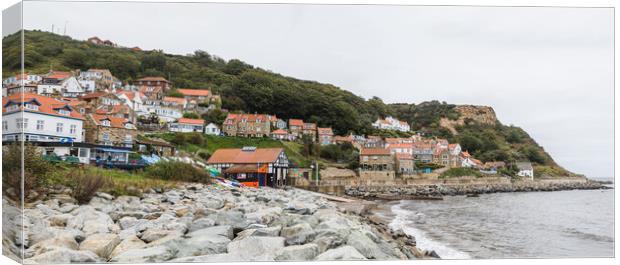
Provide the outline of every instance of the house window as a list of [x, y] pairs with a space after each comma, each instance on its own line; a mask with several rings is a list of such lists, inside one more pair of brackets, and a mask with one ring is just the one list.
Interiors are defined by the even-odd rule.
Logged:
[[27, 129], [28, 125], [28, 119], [26, 118], [20, 118], [16, 119], [17, 128], [19, 129], [23, 129], [23, 130]]
[[58, 133], [62, 133], [63, 131], [63, 123], [57, 123], [56, 126], [56, 132]]
[[3, 129], [4, 130], [6, 130], [4, 131], [8, 130], [8, 121], [4, 120], [6, 121], [2, 121]]
[[75, 125], [70, 125], [70, 134], [75, 134], [76, 132], [77, 126]]
[[126, 135], [125, 136], [125, 142], [132, 142], [132, 135], [128, 134]]
[[108, 141], [110, 140], [109, 133], [103, 133], [102, 137], [104, 141]]
[[37, 135], [27, 135], [27, 141], [37, 141], [39, 140], [39, 136]]
[[44, 120], [37, 120], [37, 122], [36, 129], [40, 131], [43, 130], [44, 126]]
[[14, 111], [18, 110], [19, 106], [18, 108], [18, 105], [11, 105], [6, 108], [8, 113], [10, 111]]
[[62, 115], [68, 116], [70, 115], [70, 111], [69, 111], [65, 109], [60, 109], [59, 108], [58, 113]]
[[34, 104], [27, 103], [26, 105], [25, 103], [25, 108], [27, 109], [34, 110], [38, 110], [38, 106], [36, 105], [32, 105]]
[[103, 120], [102, 123], [103, 126], [109, 127], [110, 125], [110, 121], [108, 120]]

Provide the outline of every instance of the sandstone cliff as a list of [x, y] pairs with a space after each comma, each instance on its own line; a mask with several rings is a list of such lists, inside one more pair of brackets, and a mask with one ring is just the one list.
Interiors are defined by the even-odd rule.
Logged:
[[440, 126], [446, 128], [456, 135], [458, 133], [455, 127], [464, 125], [466, 121], [471, 121], [483, 124], [493, 125], [498, 122], [495, 112], [492, 107], [487, 106], [465, 105], [459, 105], [454, 108], [460, 115], [457, 120], [451, 120], [447, 118], [440, 118]]

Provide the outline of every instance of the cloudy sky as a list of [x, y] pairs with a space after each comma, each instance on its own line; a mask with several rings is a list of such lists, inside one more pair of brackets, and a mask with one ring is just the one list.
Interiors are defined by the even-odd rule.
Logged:
[[613, 10], [609, 8], [531, 8], [495, 7], [365, 6], [210, 4], [122, 3], [66, 3], [26, 2], [24, 8], [24, 26], [28, 29], [58, 30], [78, 39], [85, 39], [95, 35], [125, 46], [138, 46], [144, 49], [162, 49], [167, 53], [185, 54], [201, 49], [227, 59], [238, 58], [256, 66], [294, 77], [334, 84], [364, 97], [379, 96], [387, 102], [420, 102], [434, 99], [459, 104], [492, 105], [502, 123], [520, 126], [530, 133], [560, 164], [573, 171], [593, 177], [613, 177]]

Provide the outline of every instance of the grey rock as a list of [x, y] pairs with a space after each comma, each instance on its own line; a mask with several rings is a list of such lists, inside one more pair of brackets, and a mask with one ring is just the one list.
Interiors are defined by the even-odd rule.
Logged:
[[331, 249], [317, 256], [315, 260], [323, 261], [336, 260], [365, 260], [366, 258], [357, 250], [351, 246], [342, 246], [335, 249]]
[[288, 227], [282, 228], [280, 235], [286, 238], [287, 245], [297, 245], [306, 243], [313, 240], [315, 236], [315, 232], [309, 224], [305, 223], [301, 223]]
[[206, 218], [200, 218], [196, 220], [195, 220], [189, 225], [188, 232], [190, 232], [198, 230], [205, 228], [214, 226], [215, 225], [215, 221], [213, 219], [204, 217]]
[[146, 247], [146, 243], [144, 242], [136, 236], [129, 236], [120, 242], [114, 249], [109, 256], [113, 258], [113, 257], [117, 256], [122, 253], [131, 249], [140, 249]]
[[367, 258], [372, 259], [378, 259], [383, 260], [393, 258], [389, 255], [383, 252], [383, 250], [372, 240], [368, 237], [362, 232], [358, 231], [352, 231], [349, 235], [347, 239], [347, 244], [355, 248]]
[[229, 254], [238, 255], [241, 261], [273, 261], [277, 253], [277, 251], [284, 247], [285, 238], [281, 237], [257, 237], [251, 236], [244, 239], [229, 243], [227, 249]]
[[130, 249], [126, 251], [121, 253], [110, 260], [111, 262], [128, 263], [150, 263], [163, 262], [172, 259], [176, 256], [176, 250], [167, 248], [166, 246], [160, 245], [152, 247], [136, 249]]
[[276, 255], [275, 260], [280, 261], [304, 261], [313, 260], [319, 253], [319, 249], [317, 245], [313, 243], [309, 243], [309, 244], [289, 246], [283, 248], [278, 251]]
[[82, 251], [74, 250], [63, 248], [59, 248], [40, 254], [28, 259], [24, 260], [24, 263], [28, 264], [39, 263], [47, 264], [54, 263], [81, 263], [100, 262], [102, 261], [97, 255], [90, 251]]
[[116, 246], [120, 243], [120, 239], [118, 235], [114, 234], [94, 234], [87, 237], [84, 241], [80, 243], [79, 250], [88, 250], [96, 254], [100, 257], [105, 259], [109, 258], [110, 255]]

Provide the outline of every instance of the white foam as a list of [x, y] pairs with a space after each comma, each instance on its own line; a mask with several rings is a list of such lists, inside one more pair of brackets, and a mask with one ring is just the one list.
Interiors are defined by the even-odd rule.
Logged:
[[415, 212], [405, 210], [401, 208], [402, 202], [391, 207], [391, 211], [396, 215], [389, 225], [391, 229], [402, 229], [404, 233], [415, 237], [417, 247], [422, 250], [433, 250], [443, 259], [470, 259], [471, 257], [466, 253], [449, 247], [428, 237], [424, 231], [414, 228], [413, 223], [409, 218], [416, 214]]

